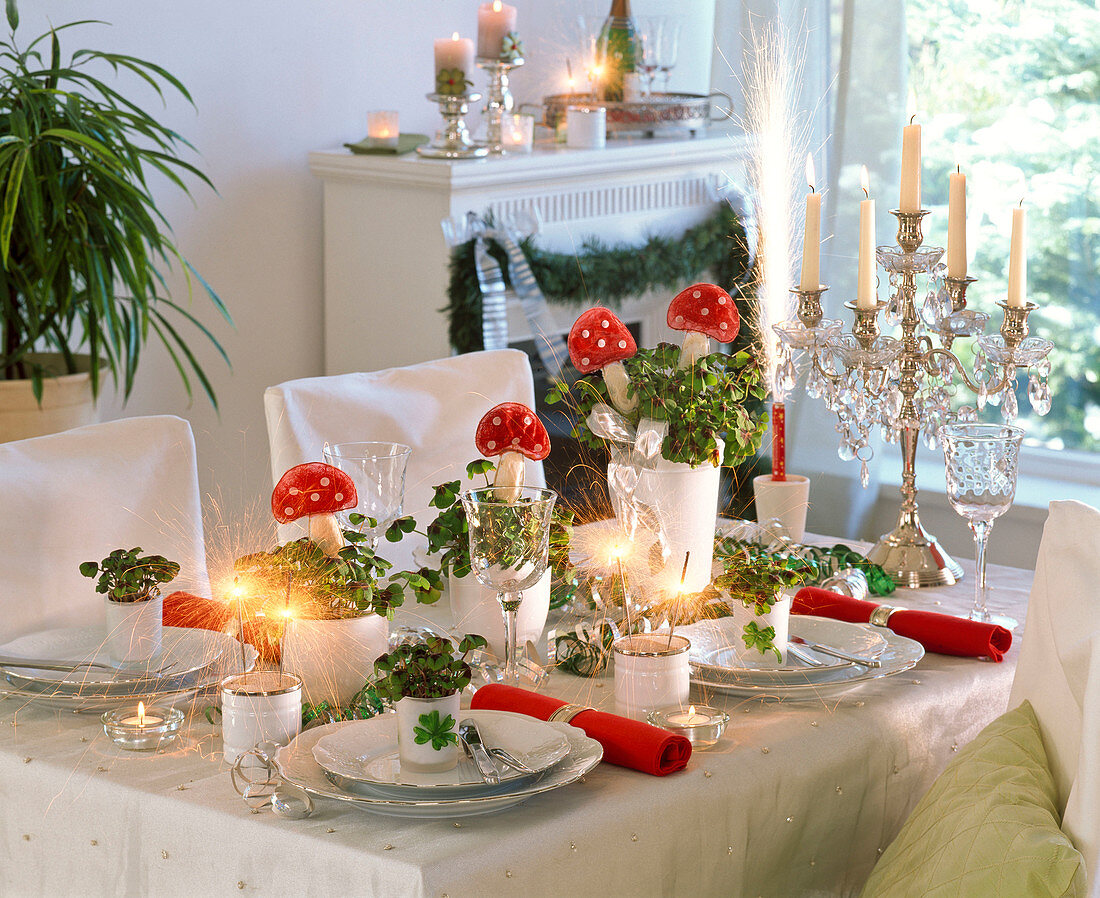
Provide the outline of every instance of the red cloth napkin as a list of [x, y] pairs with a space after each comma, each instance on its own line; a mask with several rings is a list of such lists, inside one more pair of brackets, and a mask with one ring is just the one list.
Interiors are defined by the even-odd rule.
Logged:
[[[177, 590], [164, 598], [162, 619], [164, 626], [207, 629], [224, 632], [235, 632], [237, 627], [229, 622], [234, 615], [234, 609], [228, 604]], [[279, 661], [279, 651], [277, 625], [267, 621], [246, 620], [244, 624], [245, 642], [256, 647], [262, 660], [274, 662]]]
[[[642, 722], [595, 710], [585, 710], [569, 721], [604, 747], [603, 761], [657, 776], [663, 776], [685, 768], [691, 754], [691, 744], [688, 739]], [[568, 703], [560, 699], [505, 685], [491, 684], [479, 689], [472, 698], [471, 709], [511, 711], [547, 720], [554, 711]]]
[[[898, 634], [918, 641], [929, 651], [941, 654], [969, 657], [988, 657], [997, 662], [1002, 661], [1012, 642], [1012, 633], [1004, 627], [934, 612], [911, 610], [898, 610], [891, 614], [888, 628]], [[814, 587], [803, 587], [796, 595], [790, 611], [794, 614], [815, 615], [855, 623], [867, 623], [878, 604]]]

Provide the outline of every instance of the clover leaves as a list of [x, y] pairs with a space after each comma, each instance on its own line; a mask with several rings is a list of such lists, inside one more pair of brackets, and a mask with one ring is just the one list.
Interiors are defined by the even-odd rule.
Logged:
[[434, 750], [439, 751], [451, 744], [457, 744], [458, 738], [455, 732], [455, 719], [449, 714], [441, 720], [439, 709], [418, 716], [419, 725], [413, 728], [414, 740], [416, 744], [426, 744], [430, 742], [431, 746]]

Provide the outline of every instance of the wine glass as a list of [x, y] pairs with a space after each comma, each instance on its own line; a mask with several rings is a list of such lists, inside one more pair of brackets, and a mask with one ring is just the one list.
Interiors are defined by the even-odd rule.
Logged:
[[955, 511], [967, 520], [976, 543], [975, 604], [969, 616], [972, 620], [996, 623], [1011, 629], [1018, 623], [1012, 618], [992, 614], [987, 610], [986, 549], [989, 533], [996, 518], [1004, 514], [1012, 505], [1016, 489], [1019, 453], [1024, 430], [1010, 425], [970, 423], [949, 425], [940, 428], [939, 436], [943, 444], [946, 466], [948, 498]]
[[515, 488], [507, 500], [498, 496], [497, 488], [489, 487], [462, 492], [461, 498], [468, 522], [470, 553], [473, 572], [482, 585], [496, 590], [505, 621], [505, 682], [518, 686], [516, 617], [524, 589], [532, 587], [541, 579], [547, 568], [550, 522], [557, 493], [549, 489], [530, 487]]
[[659, 16], [641, 18], [637, 20], [637, 52], [635, 64], [643, 79], [644, 93], [647, 97], [652, 95], [653, 84], [658, 70], [658, 55], [661, 44], [663, 31], [665, 23], [665, 17]]
[[[323, 457], [325, 462], [347, 473], [354, 482], [358, 496], [357, 507], [335, 513], [342, 529], [356, 530], [367, 535], [371, 549], [376, 549], [379, 538], [391, 522], [402, 514], [407, 464], [411, 450], [409, 446], [391, 442], [347, 442], [323, 446]], [[350, 517], [354, 512], [377, 521], [375, 528], [368, 528], [365, 523], [358, 526], [351, 524]]]
[[671, 19], [664, 23], [660, 33], [660, 38], [656, 55], [656, 63], [662, 79], [663, 92], [668, 93], [671, 72], [676, 64], [678, 53], [678, 46], [681, 22]]

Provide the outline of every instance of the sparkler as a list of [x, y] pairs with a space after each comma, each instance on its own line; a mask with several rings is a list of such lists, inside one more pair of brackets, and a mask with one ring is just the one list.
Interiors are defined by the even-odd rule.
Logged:
[[244, 590], [239, 584], [239, 579], [235, 577], [232, 593], [236, 599], [239, 632], [238, 635], [240, 646], [242, 669], [242, 673], [246, 673], [248, 668], [245, 644], [245, 637], [243, 611]]
[[[690, 549], [685, 554], [680, 582], [680, 586], [678, 595], [682, 596], [684, 591], [684, 587], [690, 556]], [[670, 628], [667, 649], [670, 650], [677, 616], [677, 612], [675, 600], [671, 609]]]

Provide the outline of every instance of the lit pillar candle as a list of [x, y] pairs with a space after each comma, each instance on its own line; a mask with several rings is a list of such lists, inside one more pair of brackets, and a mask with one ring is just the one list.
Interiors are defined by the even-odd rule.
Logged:
[[960, 171], [950, 174], [949, 191], [949, 207], [947, 249], [947, 273], [950, 278], [965, 278], [967, 274], [966, 219], [966, 176]]
[[875, 201], [869, 197], [869, 175], [865, 165], [861, 169], [861, 185], [866, 198], [860, 204], [859, 250], [858, 263], [857, 308], [870, 309], [877, 305], [875, 239]]
[[805, 226], [800, 284], [800, 290], [805, 291], [817, 290], [820, 285], [820, 243], [821, 197], [815, 190], [815, 176], [812, 157], [808, 156], [806, 170], [811, 193], [806, 196]]
[[443, 38], [434, 40], [435, 73], [437, 77], [442, 70], [460, 70], [467, 79], [474, 69], [474, 51], [473, 40], [466, 38], [461, 38], [456, 31], [450, 39]]
[[1014, 307], [1023, 307], [1027, 301], [1027, 269], [1026, 258], [1027, 250], [1026, 227], [1026, 209], [1022, 207], [1022, 200], [1021, 206], [1014, 208], [1012, 218], [1011, 241], [1007, 293], [1007, 305]]
[[508, 33], [516, 30], [517, 9], [498, 0], [494, 0], [480, 5], [478, 9], [478, 29], [477, 56], [483, 58], [499, 58], [502, 54], [503, 40]]
[[903, 128], [900, 199], [899, 208], [901, 212], [916, 212], [921, 210], [921, 125], [911, 124]]

